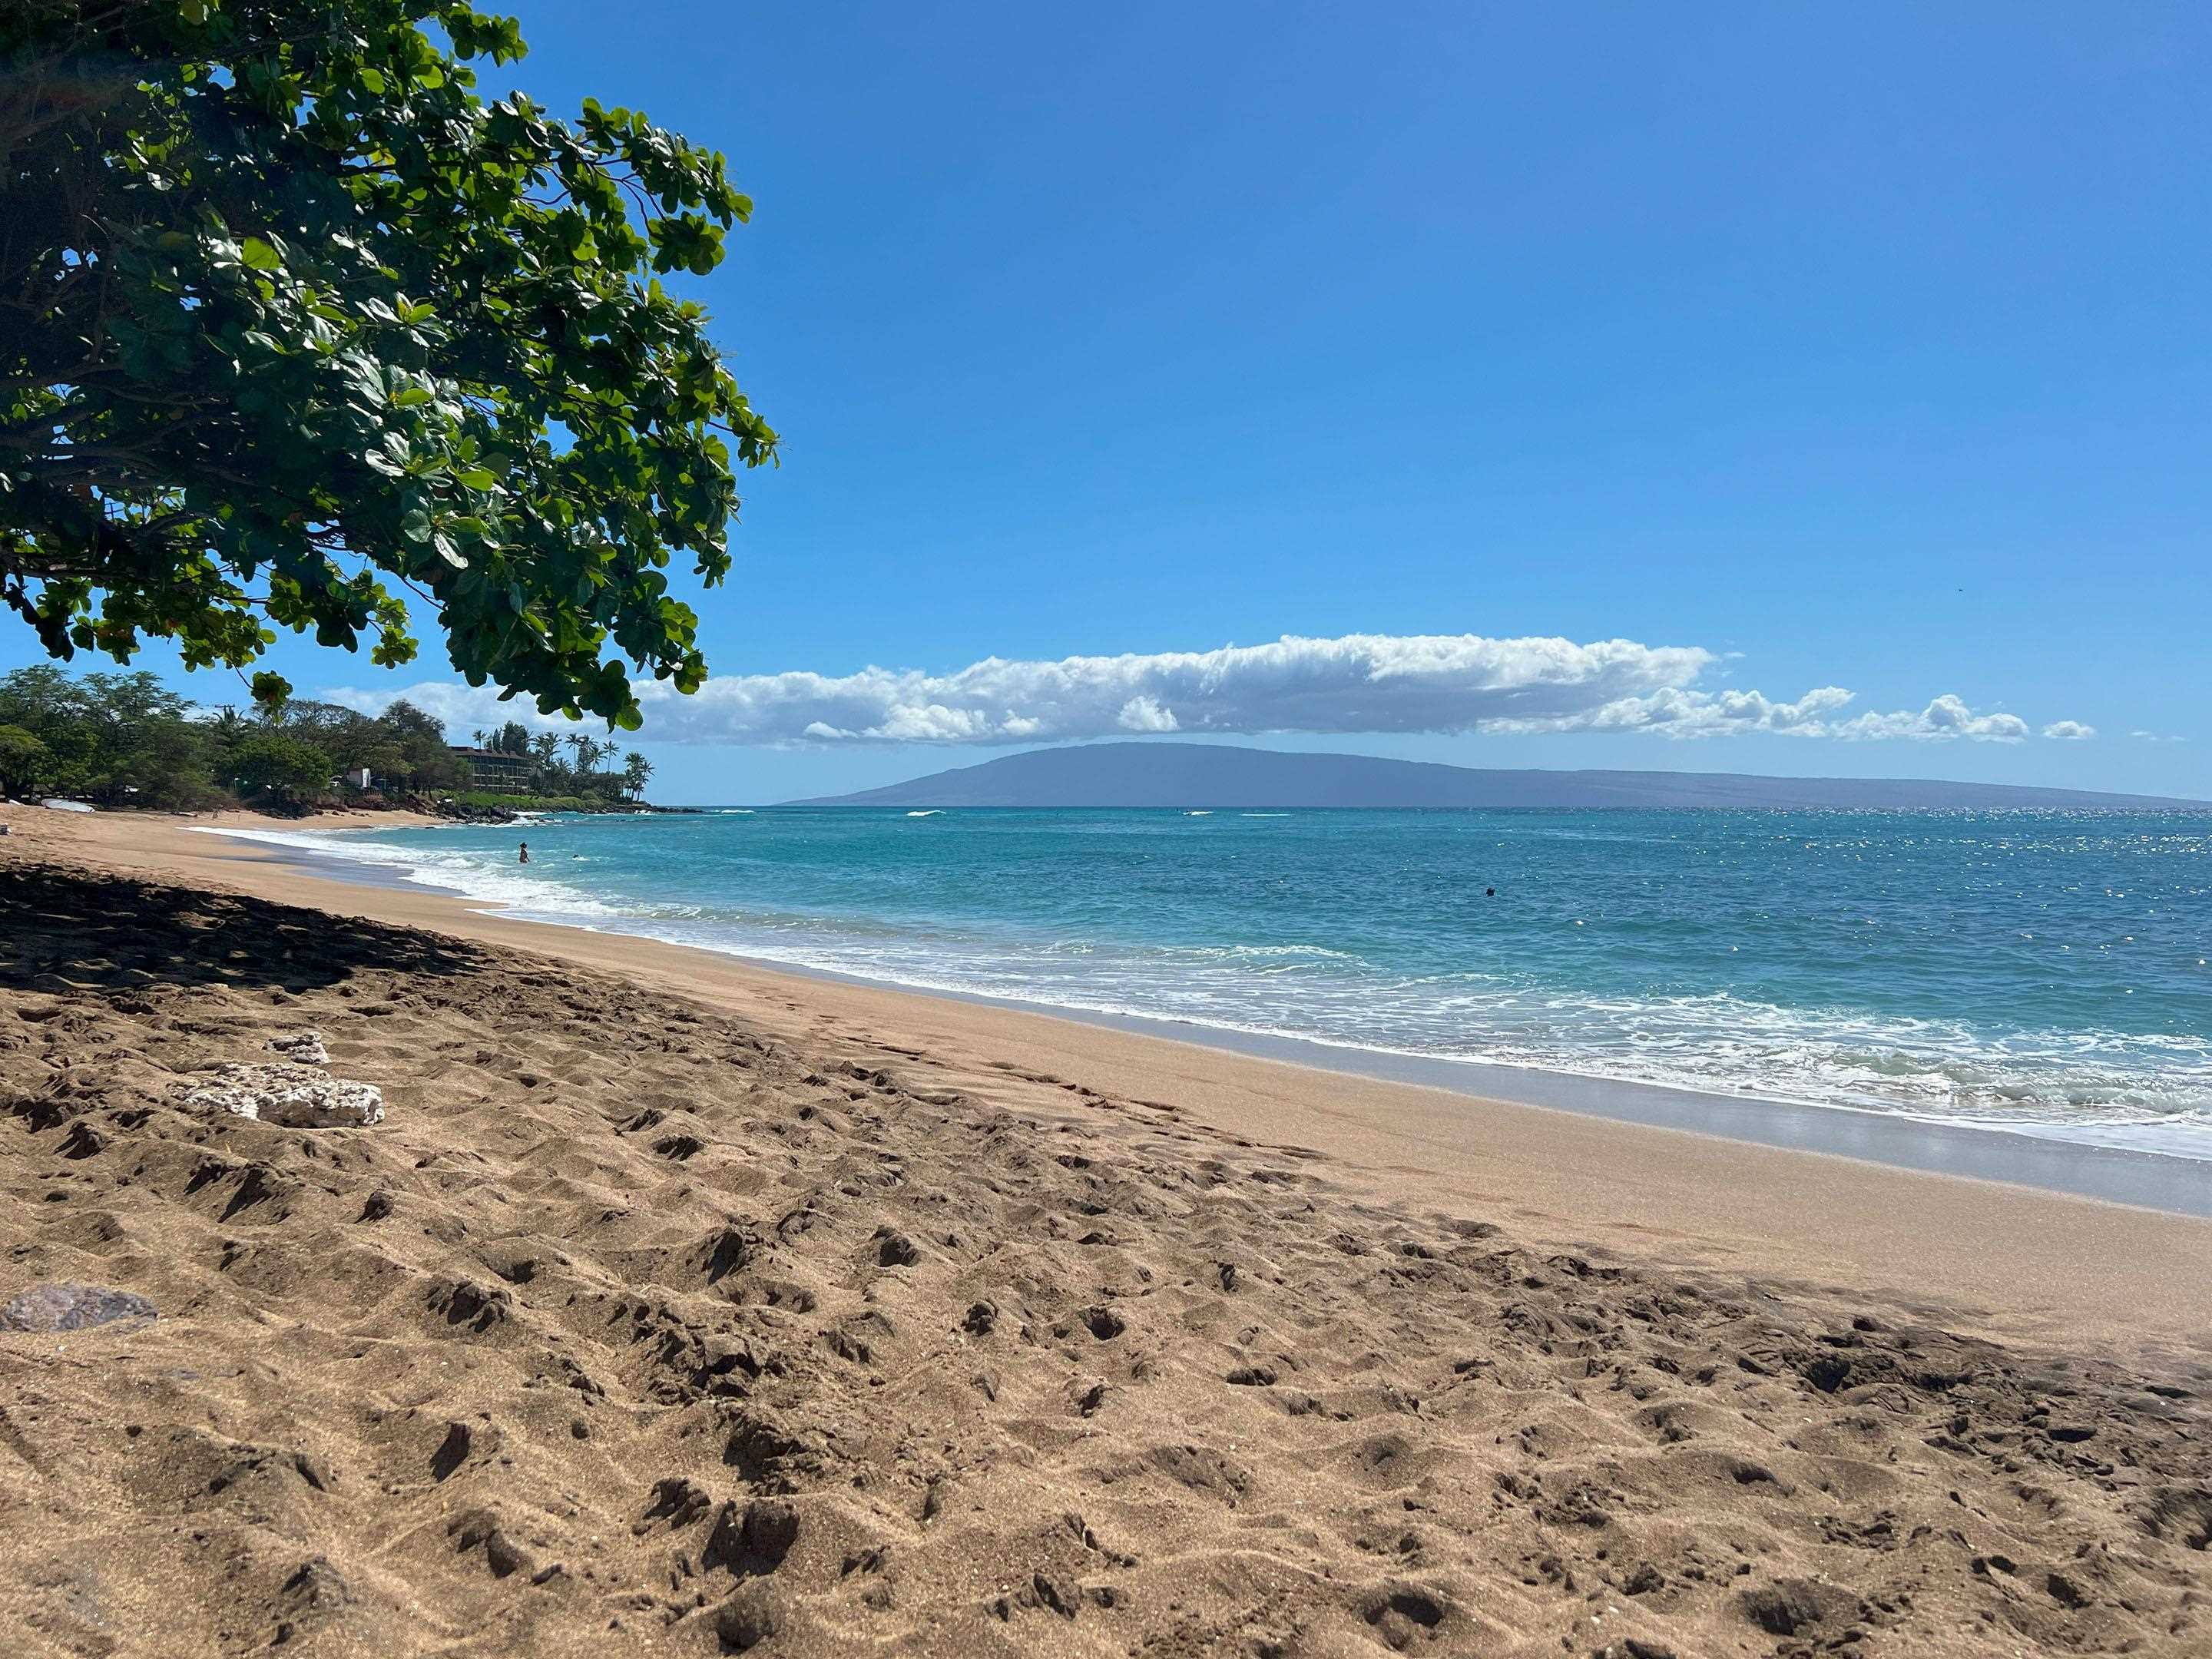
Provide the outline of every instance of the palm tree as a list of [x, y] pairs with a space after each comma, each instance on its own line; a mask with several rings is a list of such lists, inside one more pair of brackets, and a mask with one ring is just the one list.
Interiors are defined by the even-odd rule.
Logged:
[[573, 733], [562, 739], [576, 757], [576, 770], [580, 775], [588, 772], [591, 762], [595, 757], [594, 751], [596, 745], [589, 736], [583, 733]]
[[251, 730], [249, 723], [232, 705], [223, 705], [208, 723], [208, 729], [218, 745], [226, 750], [244, 738]]
[[532, 786], [542, 791], [549, 788], [557, 767], [559, 738], [552, 733], [539, 733], [532, 738], [527, 746], [529, 757], [533, 763]]
[[623, 778], [627, 791], [635, 798], [641, 798], [642, 792], [653, 770], [652, 764], [641, 752], [632, 750], [624, 756]]
[[472, 736], [474, 746], [480, 750], [484, 747], [487, 735], [483, 730], [478, 729], [472, 732]]

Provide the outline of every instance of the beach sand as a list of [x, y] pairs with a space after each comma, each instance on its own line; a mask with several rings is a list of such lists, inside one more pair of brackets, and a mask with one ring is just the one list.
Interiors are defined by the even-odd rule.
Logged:
[[[160, 817], [0, 810], [0, 1299], [58, 1280], [137, 1293], [159, 1317], [0, 1340], [0, 1623], [28, 1654], [699, 1654], [1576, 1655], [2212, 1652], [2212, 1222], [1375, 1082], [1028, 1013], [776, 974], [702, 952], [480, 915], [434, 894], [339, 885]], [[332, 1073], [381, 1088], [389, 1115], [374, 1128], [290, 1130], [183, 1106], [183, 1091], [307, 1029], [326, 1039]]]

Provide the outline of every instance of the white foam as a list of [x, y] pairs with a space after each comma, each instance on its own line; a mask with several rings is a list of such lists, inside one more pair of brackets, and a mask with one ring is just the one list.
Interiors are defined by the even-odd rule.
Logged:
[[1677, 996], [1607, 996], [1539, 986], [1506, 973], [1393, 974], [1354, 952], [1311, 942], [1176, 945], [994, 933], [955, 922], [915, 924], [686, 902], [610, 903], [538, 871], [514, 866], [510, 848], [453, 851], [362, 840], [358, 831], [209, 830], [398, 871], [405, 879], [449, 888], [514, 917], [635, 933], [757, 960], [930, 990], [1308, 1042], [1340, 1049], [1561, 1073], [1715, 1095], [1761, 1098], [2033, 1134], [2046, 1139], [2212, 1158], [2212, 1036], [2066, 1030], [1992, 1035], [1960, 1022], [1832, 1007], [1788, 1008], [1720, 992]]
[[507, 848], [497, 854], [402, 846], [357, 839], [368, 831], [285, 831], [191, 826], [195, 831], [290, 848], [338, 862], [372, 866], [394, 872], [404, 881], [458, 891], [467, 898], [494, 906], [547, 913], [547, 919], [617, 917], [623, 913], [548, 874], [541, 863], [522, 866]]

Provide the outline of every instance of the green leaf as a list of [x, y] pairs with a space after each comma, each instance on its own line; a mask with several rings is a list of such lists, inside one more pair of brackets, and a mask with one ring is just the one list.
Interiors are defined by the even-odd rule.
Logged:
[[408, 510], [402, 517], [400, 526], [402, 535], [407, 539], [418, 544], [428, 541], [431, 538], [433, 528], [429, 516], [424, 509], [417, 507]]
[[274, 271], [283, 269], [283, 261], [276, 249], [270, 242], [258, 236], [247, 236], [240, 246], [240, 259], [251, 269], [264, 271]]

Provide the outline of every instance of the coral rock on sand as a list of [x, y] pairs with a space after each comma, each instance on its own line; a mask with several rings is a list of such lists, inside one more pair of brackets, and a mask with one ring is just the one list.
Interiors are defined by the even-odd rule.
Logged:
[[368, 1127], [381, 1121], [384, 1113], [380, 1091], [372, 1085], [331, 1077], [310, 1066], [282, 1063], [259, 1064], [226, 1063], [218, 1068], [220, 1081], [191, 1090], [185, 1097], [185, 1105], [222, 1109], [234, 1115], [288, 1127]]
[[16, 1295], [0, 1311], [0, 1330], [44, 1334], [76, 1331], [126, 1319], [155, 1317], [156, 1311], [153, 1304], [140, 1296], [108, 1288], [52, 1281], [34, 1285]]

